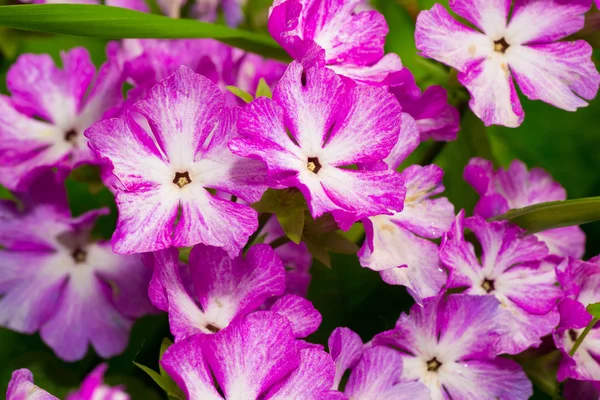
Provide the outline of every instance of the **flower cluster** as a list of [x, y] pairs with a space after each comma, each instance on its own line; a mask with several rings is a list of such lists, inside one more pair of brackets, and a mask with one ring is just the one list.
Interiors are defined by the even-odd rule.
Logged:
[[[107, 60], [97, 71], [83, 47], [62, 53], [62, 69], [47, 55], [21, 55], [6, 75], [10, 96], [0, 96], [0, 183], [14, 193], [16, 200], [0, 201], [0, 325], [25, 334], [39, 333], [43, 341], [65, 362], [83, 359], [90, 344], [99, 356], [107, 359], [124, 351], [134, 320], [150, 313], [166, 312], [174, 342], [161, 357], [160, 366], [187, 399], [356, 399], [528, 399], [534, 388], [514, 356], [548, 342], [560, 356], [557, 380], [566, 380], [565, 395], [576, 400], [585, 391], [600, 391], [600, 329], [584, 307], [600, 301], [600, 259], [582, 260], [586, 237], [578, 226], [561, 227], [531, 234], [502, 217], [510, 210], [567, 198], [564, 188], [544, 171], [515, 160], [508, 169], [495, 169], [491, 161], [473, 157], [463, 175], [481, 198], [469, 218], [444, 196], [444, 170], [435, 164], [407, 165], [409, 157], [423, 142], [455, 140], [461, 115], [442, 86], [420, 87], [397, 55], [383, 51], [388, 26], [382, 13], [363, 9], [363, 0], [275, 0], [269, 12], [268, 31], [294, 60], [287, 65], [238, 50], [209, 39], [183, 40], [127, 39], [107, 44]], [[487, 124], [518, 126], [524, 117], [512, 77], [525, 95], [573, 112], [595, 96], [600, 82], [586, 41], [559, 41], [581, 29], [591, 1], [452, 0], [449, 7], [475, 28], [459, 23], [439, 4], [418, 16], [415, 37], [421, 54], [458, 69], [458, 79], [471, 94], [470, 109]], [[322, 315], [307, 298], [312, 260], [337, 248], [354, 249], [362, 266], [378, 273], [386, 284], [404, 286], [416, 303], [391, 329], [377, 334], [367, 343], [347, 327], [332, 331], [327, 349], [306, 339], [320, 328]], [[91, 234], [96, 219], [110, 212], [104, 208], [73, 217], [69, 209], [64, 183], [72, 170], [96, 167], [105, 186], [113, 193], [119, 215], [110, 243]], [[124, 390], [101, 383], [107, 366], [99, 366], [68, 399], [129, 399]], [[28, 369], [15, 370], [6, 397], [11, 400], [56, 398], [35, 385]], [[242, 19], [239, 0], [192, 3], [192, 15], [213, 21], [219, 4], [228, 23], [236, 26]], [[340, 233], [357, 227], [365, 231], [361, 249]], [[183, 2], [167, 0], [157, 2], [167, 15], [178, 16]], [[147, 12], [145, 4], [129, 1], [106, 3]], [[233, 92], [257, 96], [247, 104]]]

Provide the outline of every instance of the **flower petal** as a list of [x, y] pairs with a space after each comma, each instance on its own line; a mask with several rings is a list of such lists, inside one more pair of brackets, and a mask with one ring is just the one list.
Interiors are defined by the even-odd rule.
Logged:
[[470, 63], [458, 76], [459, 81], [467, 88], [471, 95], [469, 105], [472, 111], [488, 126], [496, 124], [511, 127], [518, 127], [524, 119], [524, 113], [514, 86], [508, 64], [501, 56], [495, 54], [477, 63]]
[[342, 327], [334, 329], [328, 340], [328, 345], [329, 351], [335, 363], [336, 368], [333, 386], [334, 389], [338, 389], [343, 376], [348, 369], [353, 369], [362, 356], [363, 350], [363, 342], [359, 335], [348, 328]]
[[321, 323], [322, 319], [321, 315], [315, 308], [310, 301], [302, 297], [296, 295], [288, 294], [278, 299], [268, 310], [273, 311], [287, 318], [291, 325], [295, 337], [302, 338], [316, 332]]
[[33, 375], [28, 369], [20, 369], [13, 372], [9, 383], [6, 395], [6, 400], [57, 400], [59, 399], [45, 391], [34, 384]]
[[455, 13], [469, 21], [483, 31], [494, 40], [500, 39], [504, 33], [512, 1], [508, 0], [451, 0], [449, 4], [451, 8]]
[[580, 98], [591, 100], [596, 96], [600, 83], [600, 76], [592, 59], [592, 48], [586, 41], [581, 40], [572, 42], [563, 42], [539, 45], [523, 46], [515, 46], [507, 50], [507, 60], [518, 84], [523, 93], [529, 98], [535, 100], [541, 100], [554, 106], [569, 111], [575, 111], [577, 108], [587, 106], [587, 102]]

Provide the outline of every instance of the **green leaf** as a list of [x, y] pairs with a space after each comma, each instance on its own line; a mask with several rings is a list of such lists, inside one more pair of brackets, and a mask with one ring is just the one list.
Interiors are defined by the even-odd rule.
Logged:
[[150, 368], [140, 364], [134, 361], [133, 364], [142, 370], [162, 389], [163, 389], [170, 399], [185, 400], [185, 396], [181, 389], [177, 385], [169, 376], [165, 374], [163, 375], [158, 373]]
[[[173, 343], [169, 338], [163, 338], [163, 340], [161, 344], [159, 355], [159, 360], [163, 360], [163, 356], [166, 351]], [[164, 376], [169, 376], [166, 372], [159, 363], [159, 370], [161, 375]]]
[[179, 248], [179, 260], [185, 263], [188, 263], [192, 247], [187, 247], [183, 248]]
[[506, 220], [516, 224], [531, 234], [551, 229], [570, 226], [579, 225], [595, 221], [600, 220], [600, 197], [592, 197], [580, 199], [560, 201], [541, 203], [522, 208], [511, 210], [504, 214], [492, 219], [495, 220]]
[[249, 93], [235, 86], [226, 86], [226, 89], [230, 91], [230, 92], [238, 97], [247, 103], [249, 103], [253, 101], [254, 100], [253, 96]]
[[600, 320], [600, 303], [592, 303], [594, 304], [589, 304], [586, 308], [586, 310], [595, 318], [599, 318]]
[[287, 209], [282, 211], [281, 211], [276, 214], [277, 219], [287, 237], [295, 243], [298, 244], [301, 242], [302, 234], [304, 226], [304, 217], [305, 213], [303, 208], [295, 207], [291, 207]]
[[256, 92], [256, 97], [263, 97], [272, 98], [272, 93], [271, 89], [267, 83], [266, 82], [264, 78], [260, 78]]
[[324, 247], [316, 243], [309, 239], [305, 239], [304, 242], [306, 244], [307, 248], [313, 257], [324, 265], [331, 270], [331, 258], [328, 250]]
[[269, 36], [189, 19], [175, 19], [121, 8], [98, 5], [68, 4], [38, 4], [34, 5], [0, 6], [0, 25], [17, 29], [53, 33], [98, 37], [111, 39], [130, 38], [212, 38], [235, 47], [267, 57], [286, 61], [290, 59], [286, 52]]

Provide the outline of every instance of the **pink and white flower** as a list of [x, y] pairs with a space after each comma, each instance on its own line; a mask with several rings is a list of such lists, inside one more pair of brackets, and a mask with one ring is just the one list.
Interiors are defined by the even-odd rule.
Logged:
[[0, 202], [0, 244], [3, 248], [0, 252], [0, 295], [0, 325], [19, 332], [30, 334], [39, 331], [42, 339], [61, 358], [67, 361], [74, 361], [83, 358], [91, 344], [100, 356], [107, 358], [121, 353], [127, 345], [129, 332], [135, 319], [154, 311], [146, 294], [151, 272], [144, 267], [139, 256], [123, 256], [113, 253], [108, 242], [90, 242], [90, 231], [97, 217], [109, 213], [106, 209], [92, 211], [75, 218], [71, 217], [66, 200], [64, 190], [54, 183], [52, 175], [44, 175], [32, 185], [31, 192], [21, 198], [26, 204], [25, 212], [20, 212], [14, 203], [7, 201]]
[[0, 184], [12, 190], [25, 191], [30, 183], [39, 175], [52, 168], [68, 171], [82, 164], [98, 164], [99, 160], [87, 146], [87, 140], [83, 135], [84, 130], [103, 117], [106, 112], [121, 102], [122, 71], [114, 59], [109, 59], [97, 73], [86, 48], [76, 48], [61, 54], [63, 69], [59, 69], [49, 55], [24, 54], [20, 56], [7, 73], [7, 86], [13, 96], [0, 96]]
[[[277, 313], [266, 311], [254, 313], [233, 322], [228, 327], [213, 335], [194, 335], [171, 346], [164, 354], [161, 365], [185, 393], [187, 399], [192, 400], [256, 399], [273, 400], [285, 400], [294, 398], [312, 400], [340, 400], [346, 398], [340, 393], [331, 389], [335, 372], [335, 366], [330, 356], [320, 348], [295, 339], [292, 329], [287, 319]], [[216, 384], [221, 390], [222, 395], [217, 391]]]
[[442, 296], [425, 300], [423, 306], [416, 305], [411, 308], [410, 315], [402, 314], [394, 329], [375, 336], [372, 342], [373, 346], [386, 346], [396, 350], [404, 362], [400, 379], [417, 381], [429, 388], [433, 400], [451, 399], [472, 400], [493, 400], [497, 399], [526, 400], [533, 394], [532, 385], [519, 365], [511, 360], [499, 357], [495, 344], [502, 330], [496, 321], [500, 303], [492, 296], [475, 296], [463, 294]]
[[258, 159], [266, 163], [272, 186], [280, 188], [297, 187], [307, 199], [312, 218], [316, 218], [330, 211], [342, 229], [347, 229], [357, 220], [374, 215], [393, 214], [402, 210], [404, 189], [401, 176], [386, 167], [379, 170], [356, 170], [345, 168], [357, 164], [377, 163], [388, 157], [399, 137], [401, 117], [400, 106], [393, 96], [381, 88], [363, 85], [358, 86], [349, 80], [344, 80], [329, 69], [314, 67], [306, 69], [299, 62], [293, 62], [273, 91], [273, 99], [263, 98], [256, 99], [241, 111], [238, 126], [241, 137], [230, 141], [230, 149], [237, 155]]
[[600, 82], [600, 77], [591, 58], [593, 48], [585, 41], [558, 41], [584, 28], [584, 14], [591, 8], [591, 0], [562, 1], [504, 0], [453, 0], [448, 3], [454, 12], [475, 26], [475, 30], [456, 21], [441, 4], [437, 4], [430, 10], [421, 12], [418, 16], [415, 37], [417, 47], [423, 56], [435, 59], [458, 70], [458, 79], [469, 91], [472, 98], [469, 104], [474, 113], [487, 125], [497, 124], [512, 127], [519, 126], [523, 121], [524, 113], [513, 82], [513, 76], [524, 95], [531, 99], [541, 100], [556, 107], [571, 111], [584, 106], [596, 96]]
[[391, 74], [402, 69], [402, 64], [398, 56], [394, 54], [384, 55], [385, 38], [388, 32], [388, 26], [383, 15], [376, 11], [360, 11], [365, 0], [333, 0], [329, 1], [311, 0], [275, 0], [271, 9], [268, 26], [272, 36], [295, 60], [302, 61], [312, 60], [325, 65], [339, 74], [355, 80], [372, 84], [387, 85]]
[[232, 256], [237, 255], [249, 237], [257, 228], [257, 214], [251, 207], [213, 196], [206, 188], [222, 191], [236, 196], [248, 202], [258, 201], [266, 188], [263, 183], [266, 172], [261, 162], [234, 156], [227, 147], [227, 143], [238, 134], [235, 129], [238, 110], [225, 107], [223, 95], [211, 81], [182, 65], [175, 73], [154, 86], [145, 99], [135, 104], [124, 119], [109, 119], [94, 125], [86, 131], [92, 149], [112, 165], [114, 175], [117, 179], [116, 200], [120, 216], [112, 240], [114, 252], [128, 254], [160, 250], [171, 246], [186, 247], [200, 243], [223, 248]]
[[[157, 308], [168, 312], [171, 331], [177, 342], [195, 334], [213, 334], [228, 326], [234, 321], [265, 306], [265, 301], [283, 294], [285, 287], [285, 269], [281, 260], [270, 246], [265, 244], [251, 246], [246, 254], [233, 259], [222, 249], [200, 245], [195, 246], [191, 251], [188, 268], [180, 266], [177, 250], [173, 248], [145, 255], [145, 263], [155, 271], [149, 289], [149, 295], [152, 302]], [[270, 310], [279, 313], [288, 319], [296, 337], [304, 337], [316, 330], [321, 322], [321, 316], [308, 300], [296, 295], [289, 294], [278, 299], [270, 306]]]
[[[542, 336], [550, 334], [560, 321], [556, 303], [564, 296], [562, 290], [556, 286], [557, 280], [554, 268], [561, 259], [556, 257], [546, 258], [548, 252], [547, 247], [533, 236], [526, 236], [522, 229], [505, 221], [487, 222], [479, 216], [464, 219], [464, 212], [460, 211], [450, 231], [444, 234], [440, 248], [440, 259], [451, 271], [447, 288], [466, 288], [465, 293], [477, 295], [486, 295], [497, 298], [501, 304], [499, 319], [502, 325], [501, 335], [498, 341], [498, 352], [516, 354], [532, 346], [540, 346]], [[464, 238], [463, 228], [471, 229], [482, 249], [480, 261], [475, 252], [474, 245]]]
[[[567, 200], [567, 195], [565, 189], [541, 168], [534, 168], [529, 171], [524, 163], [518, 160], [514, 160], [506, 171], [500, 167], [496, 172], [490, 161], [479, 158], [472, 158], [464, 169], [464, 178], [475, 190], [481, 197], [474, 209], [474, 213], [487, 219], [498, 216], [507, 212], [511, 209], [521, 208], [540, 203], [554, 201]], [[547, 245], [551, 254], [579, 258], [583, 256], [585, 249], [585, 234], [579, 226], [572, 226], [540, 232], [534, 235]]]

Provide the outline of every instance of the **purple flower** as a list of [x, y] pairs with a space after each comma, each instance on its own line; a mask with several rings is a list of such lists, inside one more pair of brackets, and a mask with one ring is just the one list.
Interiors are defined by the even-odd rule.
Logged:
[[592, 100], [596, 95], [600, 82], [600, 77], [591, 59], [592, 47], [584, 41], [558, 41], [582, 29], [584, 24], [584, 15], [590, 8], [592, 0], [558, 1], [515, 1], [509, 23], [508, 18], [512, 0], [452, 0], [450, 4], [451, 9], [483, 32], [476, 31], [456, 21], [443, 6], [436, 4], [431, 10], [421, 12], [417, 20], [415, 36], [417, 47], [425, 57], [432, 58], [459, 70], [458, 80], [471, 92], [470, 108], [487, 125], [497, 124], [513, 127], [519, 126], [523, 120], [524, 114], [513, 81], [513, 75], [522, 91], [529, 99], [538, 99], [571, 112], [588, 104], [583, 99]]
[[588, 381], [600, 381], [600, 364], [597, 359], [600, 354], [600, 326], [595, 326], [588, 334], [572, 358], [569, 354], [574, 344], [584, 329], [590, 322], [593, 317], [586, 311], [585, 307], [590, 304], [600, 302], [600, 293], [598, 289], [600, 285], [600, 257], [595, 257], [588, 262], [567, 258], [556, 268], [558, 279], [565, 292], [565, 297], [558, 306], [560, 313], [560, 324], [553, 334], [555, 344], [563, 355], [557, 375], [559, 381], [569, 378]]
[[242, 137], [231, 141], [230, 148], [235, 154], [262, 160], [266, 163], [270, 177], [278, 188], [297, 187], [307, 199], [311, 214], [314, 219], [330, 211], [342, 229], [348, 229], [353, 222], [369, 216], [384, 214], [393, 214], [402, 210], [404, 188], [402, 178], [391, 169], [373, 171], [346, 169], [357, 163], [376, 163], [388, 157], [400, 134], [401, 111], [398, 102], [381, 88], [362, 85], [358, 86], [349, 80], [342, 80], [337, 74], [325, 68], [304, 68], [299, 62], [293, 62], [275, 88], [272, 99], [258, 98], [241, 111], [238, 123], [238, 129]]
[[384, 55], [384, 44], [388, 29], [384, 16], [376, 11], [360, 11], [356, 10], [363, 5], [364, 0], [333, 0], [329, 1], [303, 0], [276, 0], [271, 9], [268, 25], [270, 34], [293, 58], [299, 61], [310, 59], [323, 63], [339, 74], [361, 81], [373, 84], [387, 84], [389, 75], [401, 69], [402, 65], [398, 56], [394, 54]]
[[[189, 266], [181, 271], [182, 267], [178, 261], [177, 250], [173, 248], [146, 255], [145, 263], [153, 268], [154, 273], [149, 290], [150, 299], [157, 308], [168, 312], [171, 330], [177, 342], [197, 333], [212, 334], [221, 330], [236, 320], [256, 310], [263, 305], [267, 299], [283, 294], [285, 286], [285, 270], [282, 262], [271, 247], [265, 244], [259, 244], [251, 247], [246, 254], [233, 259], [224, 251], [218, 248], [199, 245], [195, 246], [190, 253]], [[280, 298], [271, 305], [270, 309], [288, 318], [296, 336], [303, 337], [316, 331], [321, 321], [321, 316], [308, 300], [295, 295], [287, 295]]]
[[49, 175], [44, 175], [32, 185], [32, 191], [21, 199], [26, 207], [24, 212], [19, 212], [15, 204], [4, 200], [0, 204], [0, 254], [0, 325], [16, 331], [29, 334], [39, 331], [42, 339], [61, 358], [68, 361], [75, 361], [84, 357], [90, 343], [100, 356], [107, 358], [122, 352], [127, 344], [129, 332], [134, 319], [154, 311], [146, 295], [150, 274], [137, 256], [121, 256], [112, 252], [108, 243], [90, 241], [89, 234], [96, 218], [107, 213], [106, 209], [92, 211], [75, 218], [71, 217], [66, 201], [64, 190], [52, 182], [54, 178]]
[[430, 390], [420, 382], [412, 381], [404, 381], [400, 379], [402, 375], [402, 356], [396, 351], [386, 347], [378, 346], [364, 348], [362, 341], [359, 336], [348, 328], [336, 328], [331, 335], [328, 342], [329, 349], [336, 366], [336, 371], [333, 388], [338, 388], [343, 375], [347, 370], [352, 369], [343, 392], [352, 400], [369, 400], [373, 399], [396, 400], [430, 399]]
[[496, 321], [500, 303], [491, 296], [476, 296], [459, 294], [445, 297], [441, 296], [425, 300], [423, 307], [416, 305], [411, 308], [410, 315], [402, 314], [394, 329], [377, 335], [371, 343], [375, 346], [384, 345], [395, 349], [402, 357], [403, 365], [401, 380], [418, 380], [431, 390], [431, 399], [491, 400], [499, 399], [526, 400], [533, 394], [532, 385], [518, 364], [510, 359], [498, 357], [495, 344], [501, 332], [501, 328]]
[[[108, 386], [103, 383], [103, 376], [107, 369], [107, 364], [102, 364], [95, 368], [84, 380], [78, 390], [68, 395], [66, 400], [129, 400], [129, 395], [124, 392], [121, 388]], [[20, 369], [13, 372], [11, 379], [9, 383], [6, 398], [8, 400], [57, 400], [59, 399], [34, 384], [33, 375], [28, 369]]]
[[110, 58], [97, 73], [86, 49], [76, 48], [61, 54], [63, 69], [58, 69], [49, 55], [26, 54], [19, 57], [7, 72], [7, 85], [13, 96], [0, 96], [0, 184], [12, 190], [25, 191], [30, 183], [44, 171], [56, 168], [67, 171], [82, 164], [99, 162], [89, 149], [83, 131], [93, 123], [101, 119], [105, 112], [119, 103], [121, 99], [122, 72], [115, 61]]
[[154, 251], [174, 246], [185, 247], [200, 243], [224, 248], [231, 256], [237, 255], [249, 237], [257, 228], [257, 213], [248, 206], [213, 196], [206, 188], [225, 191], [249, 202], [258, 201], [266, 188], [262, 183], [266, 173], [261, 162], [233, 156], [227, 147], [228, 141], [237, 135], [235, 126], [238, 110], [224, 107], [223, 96], [217, 87], [206, 78], [194, 73], [182, 65], [175, 74], [163, 80], [153, 88], [145, 99], [135, 104], [124, 119], [109, 119], [96, 124], [85, 132], [90, 141], [90, 147], [113, 165], [113, 173], [119, 182], [116, 192], [116, 200], [120, 216], [112, 240], [113, 251], [125, 254]]
[[456, 139], [459, 128], [460, 115], [456, 108], [448, 104], [448, 98], [446, 90], [440, 86], [429, 86], [423, 93], [417, 86], [411, 73], [407, 68], [403, 68], [400, 72], [396, 73], [394, 79], [390, 84], [389, 90], [398, 100], [402, 108], [403, 114], [403, 120], [405, 120], [407, 115], [414, 119], [419, 132], [421, 141], [432, 139], [436, 141], [451, 141]]
[[97, 5], [100, 4], [104, 4], [109, 6], [125, 8], [143, 12], [151, 12], [148, 6], [144, 0], [105, 0], [103, 3], [99, 0], [20, 0], [25, 3], [30, 2], [36, 4], [93, 4]]
[[[379, 271], [384, 281], [390, 284], [406, 286], [409, 292], [420, 305], [425, 298], [437, 295], [448, 280], [448, 274], [440, 263], [437, 245], [428, 239], [439, 238], [449, 229], [454, 218], [454, 206], [444, 197], [432, 198], [445, 190], [442, 184], [443, 171], [435, 165], [423, 166], [414, 165], [409, 167], [401, 173], [406, 187], [406, 195], [403, 211], [394, 215], [379, 215], [363, 220], [366, 233], [366, 239], [358, 255], [362, 266]], [[392, 163], [389, 168], [394, 168], [397, 163]]]
[[[559, 321], [559, 315], [555, 305], [563, 295], [562, 290], [556, 286], [557, 279], [553, 268], [561, 260], [556, 257], [545, 258], [548, 252], [547, 247], [533, 236], [526, 236], [522, 229], [505, 221], [487, 222], [479, 216], [465, 219], [463, 210], [457, 217], [450, 231], [444, 234], [440, 248], [440, 259], [451, 271], [448, 288], [466, 288], [465, 293], [492, 296], [496, 297], [502, 305], [499, 316], [503, 329], [498, 345], [499, 351], [515, 355], [531, 346], [538, 346], [541, 342], [541, 337], [550, 334]], [[473, 232], [482, 249], [481, 262], [477, 257], [472, 243], [466, 241], [463, 232], [463, 225]]]
[[[541, 168], [534, 168], [528, 171], [526, 165], [515, 159], [507, 170], [499, 169], [495, 172], [491, 162], [480, 158], [473, 158], [465, 168], [464, 173], [464, 178], [475, 190], [481, 197], [474, 210], [476, 214], [488, 219], [505, 213], [511, 209], [520, 208], [544, 202], [566, 200], [567, 196], [565, 189]], [[551, 254], [579, 258], [583, 256], [585, 248], [585, 233], [577, 226], [548, 230], [535, 234], [536, 237], [546, 243]]]
[[[317, 346], [311, 345], [295, 339], [289, 321], [277, 313], [262, 310], [232, 322], [228, 327], [213, 335], [194, 335], [171, 346], [164, 354], [161, 365], [182, 389], [189, 400], [257, 399], [272, 400], [285, 400], [294, 398], [312, 400], [330, 400], [345, 399], [342, 394], [331, 389], [335, 372], [335, 367], [330, 356]], [[215, 385], [221, 389], [221, 395]]]

